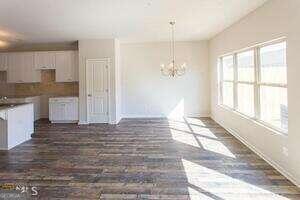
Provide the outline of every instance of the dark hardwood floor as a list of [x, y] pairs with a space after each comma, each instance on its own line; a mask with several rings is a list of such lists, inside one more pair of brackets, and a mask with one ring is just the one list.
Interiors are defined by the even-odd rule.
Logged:
[[[0, 151], [0, 183], [2, 187], [0, 191], [0, 199], [6, 199], [2, 194], [11, 192], [6, 187], [10, 184], [30, 187], [28, 192], [21, 193], [19, 198], [38, 199], [193, 199], [214, 199], [218, 200], [227, 199], [243, 200], [248, 199], [300, 199], [300, 190], [263, 160], [256, 155], [212, 120], [208, 118], [194, 119], [189, 118], [180, 120], [154, 119], [123, 119], [119, 125], [93, 125], [51, 124], [46, 121], [40, 121], [36, 124], [35, 133], [33, 139], [7, 152]], [[38, 195], [32, 197], [32, 187], [36, 187]]]

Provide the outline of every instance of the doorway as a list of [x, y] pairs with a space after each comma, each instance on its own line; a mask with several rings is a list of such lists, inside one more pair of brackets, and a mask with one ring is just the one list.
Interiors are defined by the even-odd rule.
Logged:
[[87, 91], [86, 95], [87, 101], [87, 117], [88, 123], [109, 123], [109, 59], [88, 59], [86, 62], [86, 75]]

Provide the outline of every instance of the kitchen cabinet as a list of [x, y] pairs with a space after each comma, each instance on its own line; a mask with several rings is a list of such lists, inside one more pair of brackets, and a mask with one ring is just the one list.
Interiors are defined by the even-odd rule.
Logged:
[[73, 123], [77, 123], [78, 121], [78, 97], [61, 97], [57, 98], [49, 98], [49, 120], [53, 123], [68, 123], [66, 122]]
[[1, 115], [0, 122], [0, 150], [8, 150], [30, 139], [31, 135], [34, 131], [34, 116], [33, 112], [34, 112], [33, 104], [20, 104], [22, 105], [4, 106], [0, 107], [0, 117]]
[[55, 52], [46, 52], [40, 51], [42, 52], [35, 52], [35, 69], [39, 70], [48, 69], [55, 69]]
[[76, 51], [64, 51], [62, 52], [56, 52], [55, 58], [56, 74], [56, 82], [74, 82], [78, 81], [78, 52]]
[[28, 52], [24, 53], [10, 53], [8, 56], [8, 74], [7, 81], [10, 83], [30, 83], [41, 82], [41, 72], [37, 70], [35, 70], [34, 63], [34, 53]]
[[6, 53], [0, 53], [0, 71], [6, 71], [8, 68], [8, 54]]
[[[48, 113], [45, 113], [43, 109], [42, 108], [42, 96], [24, 96], [20, 97], [16, 96], [14, 97], [10, 97], [4, 101], [6, 102], [4, 103], [13, 104], [17, 104], [32, 103], [34, 106], [34, 119], [35, 121], [41, 118], [48, 118]], [[48, 102], [47, 103], [48, 105]]]
[[20, 52], [0, 53], [0, 71], [7, 71], [7, 82], [12, 83], [32, 83], [41, 82], [41, 70], [55, 69], [56, 78], [56, 82], [78, 82], [79, 78], [78, 55], [78, 51], [42, 51], [40, 52]]

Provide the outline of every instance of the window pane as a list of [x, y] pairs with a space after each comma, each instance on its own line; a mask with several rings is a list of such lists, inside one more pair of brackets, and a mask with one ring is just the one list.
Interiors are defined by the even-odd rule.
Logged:
[[261, 86], [260, 89], [260, 93], [261, 115], [261, 120], [262, 120], [274, 126], [282, 129], [287, 131], [288, 127], [288, 116], [287, 95], [287, 89], [285, 88], [277, 87], [265, 86]]
[[222, 62], [223, 68], [223, 80], [233, 80], [234, 78], [233, 60], [233, 56], [225, 56], [227, 57], [223, 57], [223, 64]]
[[233, 83], [229, 82], [223, 82], [223, 88], [222, 86], [223, 90], [222, 92], [223, 96], [223, 104], [232, 108], [233, 108]]
[[250, 51], [249, 51], [237, 54], [237, 58], [238, 74], [238, 80], [241, 81], [249, 81], [253, 82], [254, 80], [254, 72], [255, 74], [254, 67], [254, 51], [252, 50]]
[[238, 111], [242, 113], [251, 117], [255, 116], [254, 115], [254, 86], [249, 84], [238, 84]]
[[286, 60], [286, 42], [282, 42], [284, 43], [280, 43], [264, 47], [260, 49], [260, 53], [261, 77], [261, 82], [272, 83], [281, 83], [285, 84], [287, 81]]

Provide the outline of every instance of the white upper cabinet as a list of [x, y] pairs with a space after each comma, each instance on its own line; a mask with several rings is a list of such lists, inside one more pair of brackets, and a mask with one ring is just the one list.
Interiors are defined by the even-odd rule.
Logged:
[[39, 70], [46, 69], [55, 69], [55, 52], [44, 52], [40, 51], [42, 52], [35, 52], [35, 69]]
[[30, 83], [41, 82], [41, 70], [54, 69], [56, 70], [56, 82], [76, 82], [79, 80], [78, 76], [78, 51], [43, 51], [39, 52], [18, 52], [4, 53], [0, 53], [0, 71], [7, 71], [7, 81], [10, 83]]
[[74, 82], [78, 81], [78, 52], [76, 51], [63, 51], [61, 52], [56, 52], [55, 60], [56, 72], [56, 82]]
[[27, 83], [40, 82], [41, 82], [41, 72], [35, 69], [34, 65], [35, 61], [35, 58], [34, 53], [23, 53], [23, 70], [25, 70], [23, 77], [23, 82]]
[[10, 53], [8, 57], [8, 61], [9, 65], [7, 75], [7, 81], [10, 83], [18, 83], [22, 82], [22, 76], [21, 78], [22, 73], [23, 69], [22, 71], [21, 62], [22, 62], [21, 53]]
[[24, 53], [9, 53], [8, 58], [8, 74], [7, 81], [10, 83], [28, 83], [41, 82], [41, 72], [35, 69], [34, 64], [35, 59], [34, 53], [28, 52]]
[[8, 54], [6, 53], [0, 53], [0, 71], [6, 71], [8, 68]]

